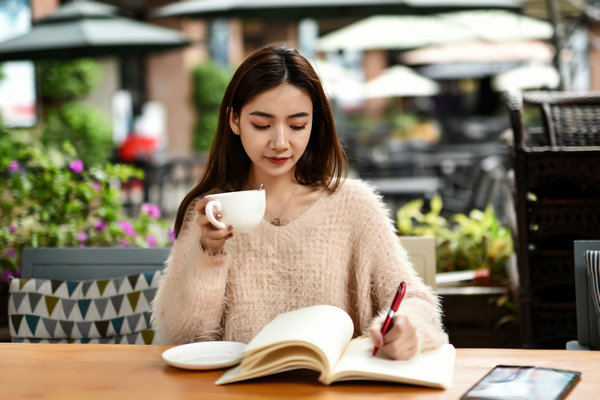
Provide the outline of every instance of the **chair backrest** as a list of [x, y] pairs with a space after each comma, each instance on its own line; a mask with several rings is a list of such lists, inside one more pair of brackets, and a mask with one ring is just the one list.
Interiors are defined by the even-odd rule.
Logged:
[[594, 350], [600, 350], [600, 317], [595, 310], [587, 271], [587, 265], [585, 255], [588, 250], [600, 250], [600, 240], [575, 240], [574, 245], [575, 277], [576, 291], [577, 333], [577, 340], [580, 346], [588, 347]]
[[109, 278], [162, 269], [169, 254], [171, 248], [124, 248], [102, 247], [88, 247], [86, 248], [24, 248], [22, 254], [22, 270], [21, 277], [26, 278], [37, 278], [67, 280], [79, 280]]
[[400, 242], [407, 252], [410, 260], [418, 274], [423, 279], [424, 283], [431, 287], [435, 291], [437, 290], [436, 279], [436, 255], [435, 240], [433, 237], [421, 236], [399, 236]]
[[155, 336], [150, 321], [150, 306], [158, 288], [163, 269], [171, 248], [27, 248], [22, 251], [22, 278], [11, 280], [9, 287], [9, 329], [12, 342], [66, 342], [97, 343], [152, 344]]

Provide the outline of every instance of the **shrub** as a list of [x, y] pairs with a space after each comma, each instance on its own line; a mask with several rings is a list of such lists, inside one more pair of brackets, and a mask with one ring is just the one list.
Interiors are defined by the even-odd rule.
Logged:
[[134, 218], [127, 217], [122, 209], [120, 183], [133, 178], [143, 178], [143, 172], [130, 166], [107, 163], [102, 166], [88, 166], [79, 157], [74, 147], [65, 141], [59, 151], [32, 144], [31, 132], [9, 131], [0, 127], [0, 270], [3, 280], [18, 273], [22, 247], [125, 246], [149, 247], [169, 245], [172, 241], [172, 233], [166, 220], [160, 219], [160, 211], [156, 205], [144, 203], [138, 216]]
[[197, 114], [197, 120], [195, 125], [194, 142], [195, 149], [200, 150], [206, 150], [210, 148], [215, 133], [217, 128], [219, 107], [231, 75], [231, 70], [222, 67], [213, 61], [207, 61], [197, 66], [192, 72], [193, 85], [191, 99]]

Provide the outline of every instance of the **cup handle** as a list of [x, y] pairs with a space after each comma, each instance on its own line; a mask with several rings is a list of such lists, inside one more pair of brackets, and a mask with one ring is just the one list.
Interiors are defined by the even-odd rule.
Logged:
[[216, 200], [212, 200], [207, 203], [205, 207], [205, 211], [206, 215], [209, 220], [216, 228], [221, 229], [225, 229], [227, 226], [223, 223], [217, 220], [214, 215], [214, 211], [222, 211], [222, 206], [220, 202]]

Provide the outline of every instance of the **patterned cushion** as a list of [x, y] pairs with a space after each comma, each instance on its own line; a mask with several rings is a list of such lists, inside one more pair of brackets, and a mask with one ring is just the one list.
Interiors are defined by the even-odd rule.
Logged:
[[155, 332], [151, 329], [150, 318], [150, 305], [156, 293], [162, 271], [158, 270], [118, 278], [78, 281], [68, 281], [31, 278], [12, 279], [9, 285], [9, 301], [8, 305], [10, 334], [13, 342], [43, 342], [153, 344]]

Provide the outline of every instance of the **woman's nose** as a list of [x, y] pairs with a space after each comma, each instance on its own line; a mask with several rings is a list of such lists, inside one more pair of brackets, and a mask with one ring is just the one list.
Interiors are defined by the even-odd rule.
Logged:
[[284, 126], [279, 126], [278, 124], [273, 131], [273, 136], [271, 142], [271, 146], [274, 148], [285, 148], [287, 145], [287, 138], [285, 128]]

